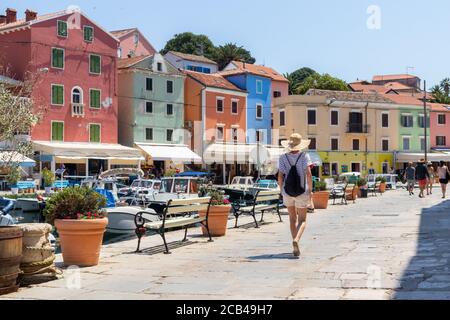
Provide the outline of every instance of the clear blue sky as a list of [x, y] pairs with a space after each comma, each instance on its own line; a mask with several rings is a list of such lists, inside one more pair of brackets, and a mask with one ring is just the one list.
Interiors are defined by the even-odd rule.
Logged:
[[[61, 10], [70, 5], [78, 5], [89, 17], [109, 30], [133, 27], [138, 27], [157, 49], [161, 49], [174, 34], [189, 31], [208, 35], [215, 44], [234, 42], [250, 50], [260, 64], [266, 64], [283, 73], [293, 71], [299, 67], [308, 66], [322, 73], [326, 72], [349, 81], [360, 79], [371, 79], [373, 74], [396, 73], [406, 73], [407, 67], [413, 66], [409, 71], [428, 81], [428, 88], [450, 74], [449, 61], [450, 0], [415, 1], [407, 0], [313, 0], [196, 0], [148, 1], [60, 0], [56, 1], [2, 0], [2, 11], [8, 7], [16, 8], [20, 18], [27, 7], [43, 13]], [[377, 5], [381, 10], [381, 30], [370, 30], [367, 26], [367, 8], [371, 5]]]

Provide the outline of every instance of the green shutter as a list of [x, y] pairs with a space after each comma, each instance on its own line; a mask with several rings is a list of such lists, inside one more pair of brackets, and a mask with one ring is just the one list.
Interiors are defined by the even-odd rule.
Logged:
[[90, 107], [93, 108], [100, 108], [101, 99], [100, 96], [100, 90], [92, 89], [90, 91]]
[[63, 86], [59, 85], [53, 85], [52, 88], [52, 104], [57, 105], [63, 105], [64, 103], [64, 90]]
[[93, 73], [99, 74], [101, 73], [100, 60], [101, 62], [100, 56], [92, 55], [90, 57], [90, 72]]
[[95, 124], [91, 124], [90, 127], [90, 142], [100, 143], [100, 125]]
[[93, 28], [89, 26], [84, 26], [84, 40], [90, 42], [94, 41], [93, 40]]
[[57, 68], [64, 68], [64, 51], [63, 49], [53, 48], [52, 51], [52, 67]]
[[64, 127], [64, 123], [60, 122], [53, 122], [52, 125], [52, 140], [55, 141], [63, 141], [63, 135]]
[[57, 32], [58, 36], [68, 37], [67, 36], [67, 22], [63, 21], [58, 21], [57, 26]]

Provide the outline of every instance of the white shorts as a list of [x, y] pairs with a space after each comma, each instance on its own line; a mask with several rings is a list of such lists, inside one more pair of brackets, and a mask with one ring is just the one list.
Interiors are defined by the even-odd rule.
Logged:
[[310, 198], [309, 194], [303, 194], [303, 195], [296, 197], [292, 197], [287, 195], [283, 195], [283, 202], [286, 207], [305, 208], [307, 208], [310, 204]]

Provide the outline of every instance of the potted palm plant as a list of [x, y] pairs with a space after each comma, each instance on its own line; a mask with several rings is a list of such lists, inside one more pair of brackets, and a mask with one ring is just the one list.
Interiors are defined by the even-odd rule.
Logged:
[[367, 180], [363, 178], [359, 178], [357, 182], [358, 190], [358, 197], [361, 198], [367, 198], [368, 196]]
[[329, 197], [330, 193], [327, 190], [327, 186], [325, 182], [323, 181], [317, 181], [315, 184], [315, 191], [312, 195], [312, 199], [314, 204], [315, 209], [327, 209], [328, 205]]
[[15, 166], [11, 167], [6, 179], [9, 184], [11, 188], [11, 191], [13, 195], [17, 195], [19, 190], [17, 186], [17, 184], [19, 181], [21, 177], [21, 175], [19, 167]]
[[385, 177], [377, 177], [376, 180], [378, 182], [380, 182], [379, 191], [380, 193], [384, 193], [386, 190], [386, 183], [387, 181]]
[[106, 213], [102, 208], [106, 206], [106, 198], [88, 187], [69, 187], [57, 193], [56, 193], [47, 200], [44, 212], [47, 222], [55, 226], [59, 235], [63, 258], [65, 265], [89, 266], [93, 266], [98, 264], [103, 237], [108, 221], [106, 217]]
[[[210, 188], [207, 191], [207, 196], [211, 198], [211, 205], [209, 209], [208, 221], [208, 225], [211, 236], [218, 237], [225, 236], [226, 234], [228, 219], [231, 209], [231, 204], [229, 200], [225, 198], [223, 193], [215, 189]], [[203, 235], [207, 236], [207, 232], [206, 227], [202, 226]], [[199, 214], [202, 217], [206, 216], [206, 211], [200, 211]]]
[[51, 188], [53, 185], [55, 181], [55, 177], [54, 173], [50, 170], [46, 168], [44, 168], [42, 172], [42, 176], [44, 184], [45, 190], [45, 194], [49, 195], [51, 192]]

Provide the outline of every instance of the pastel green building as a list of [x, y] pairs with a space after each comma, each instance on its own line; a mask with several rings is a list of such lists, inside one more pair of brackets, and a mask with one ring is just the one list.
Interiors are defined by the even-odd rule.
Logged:
[[[399, 108], [399, 152], [425, 152], [425, 118], [423, 109], [419, 106], [415, 107], [409, 107]], [[429, 115], [427, 115], [427, 134], [426, 132], [427, 149], [430, 150], [430, 126]]]
[[184, 123], [184, 75], [163, 58], [161, 54], [150, 56], [133, 57], [119, 61], [119, 87], [118, 91], [119, 101], [119, 143], [129, 146], [133, 146], [137, 143], [170, 144], [182, 144], [184, 139], [182, 130]]

